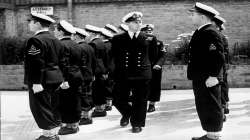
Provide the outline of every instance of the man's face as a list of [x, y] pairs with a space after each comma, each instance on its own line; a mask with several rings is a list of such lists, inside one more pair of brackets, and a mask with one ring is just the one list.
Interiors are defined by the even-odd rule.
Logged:
[[35, 32], [39, 30], [39, 25], [38, 24], [40, 23], [33, 21], [35, 20], [28, 20], [29, 24], [28, 22], [29, 29], [31, 32]]
[[62, 32], [58, 30], [57, 25], [55, 25], [54, 28], [54, 34], [56, 38], [60, 38], [62, 36]]
[[190, 15], [190, 17], [194, 25], [199, 25], [201, 21], [202, 17], [202, 15], [196, 12], [191, 12]]
[[142, 25], [142, 21], [140, 20], [135, 20], [137, 21], [132, 21], [128, 23], [129, 28], [130, 30], [135, 32], [140, 30]]

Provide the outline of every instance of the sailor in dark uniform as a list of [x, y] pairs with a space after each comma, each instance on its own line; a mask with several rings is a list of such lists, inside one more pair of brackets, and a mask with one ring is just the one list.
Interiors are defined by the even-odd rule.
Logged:
[[[224, 49], [225, 63], [225, 65], [223, 67], [223, 81], [221, 82], [222, 104], [224, 114], [229, 114], [229, 110], [228, 106], [229, 98], [228, 91], [229, 93], [229, 87], [227, 78], [228, 74], [229, 64], [229, 50], [227, 37], [223, 34], [222, 35]], [[215, 16], [213, 20], [215, 25], [217, 26], [217, 28], [221, 33], [224, 29], [225, 31], [225, 27], [224, 24], [226, 21], [225, 19], [217, 15], [218, 16]], [[226, 121], [226, 116], [224, 116], [224, 121]]]
[[[166, 50], [164, 47], [163, 42], [157, 39], [157, 43], [156, 47], [157, 51], [155, 58], [155, 59], [152, 64], [152, 78], [150, 82], [150, 92], [148, 98], [149, 104], [147, 112], [154, 112], [155, 110], [155, 102], [159, 102], [160, 100], [161, 92], [161, 88], [162, 70], [162, 65], [164, 64], [166, 57]], [[141, 31], [146, 33], [149, 34], [153, 35], [154, 25], [152, 24], [145, 24]]]
[[[149, 90], [149, 83], [152, 76], [151, 65], [155, 52], [156, 38], [148, 35], [144, 33], [140, 32], [140, 30], [142, 23], [142, 12], [132, 12], [124, 16], [122, 21], [127, 24], [129, 28], [127, 32], [114, 36], [111, 41], [112, 45], [111, 51], [115, 66], [114, 73], [115, 87], [114, 85], [115, 96], [114, 101], [114, 105], [122, 115], [120, 122], [120, 126], [127, 126], [130, 120], [132, 127], [132, 133], [139, 133], [145, 125], [147, 106], [147, 98]], [[130, 92], [133, 94], [132, 105], [128, 103], [128, 100]]]
[[57, 25], [54, 32], [56, 37], [60, 39], [61, 43], [63, 43], [67, 49], [68, 61], [69, 64], [67, 68], [67, 74], [65, 78], [68, 82], [70, 88], [62, 90], [59, 97], [60, 97], [60, 111], [61, 115], [62, 123], [67, 125], [61, 127], [58, 133], [60, 135], [64, 135], [76, 133], [79, 131], [79, 122], [81, 118], [81, 87], [84, 81], [81, 69], [86, 67], [86, 59], [87, 55], [85, 51], [75, 42], [71, 39], [72, 35], [72, 34], [76, 33], [74, 28], [71, 24], [64, 20], [61, 20]]
[[187, 70], [187, 76], [189, 80], [192, 80], [193, 89], [195, 97], [195, 102], [196, 108], [203, 130], [207, 132], [207, 134], [201, 137], [196, 138], [192, 138], [192, 140], [220, 140], [220, 133], [222, 129], [223, 125], [223, 115], [221, 103], [221, 92], [219, 83], [222, 79], [223, 66], [225, 62], [224, 58], [223, 49], [223, 42], [221, 37], [221, 33], [217, 30], [215, 25], [212, 24], [213, 17], [219, 14], [215, 9], [211, 7], [197, 2], [194, 7], [190, 9], [192, 22], [199, 27], [194, 33], [191, 39], [189, 46], [189, 58]]
[[106, 49], [105, 45], [100, 36], [101, 28], [91, 25], [85, 25], [85, 30], [90, 34], [89, 38], [89, 42], [88, 44], [94, 49], [96, 58], [96, 67], [94, 72], [95, 78], [95, 79], [92, 85], [92, 92], [93, 102], [95, 106], [95, 108], [93, 112], [92, 113], [92, 117], [103, 117], [107, 115], [107, 113], [105, 109], [106, 101], [106, 93], [105, 81], [106, 81], [108, 77], [107, 64], [107, 56]]
[[58, 104], [58, 96], [55, 92], [56, 90], [64, 80], [63, 74], [61, 70], [63, 70], [67, 64], [66, 60], [64, 56], [64, 47], [59, 40], [54, 37], [49, 31], [50, 24], [56, 22], [51, 18], [42, 14], [34, 14], [32, 13], [29, 19], [29, 26], [30, 30], [36, 34], [34, 36], [28, 39], [24, 54], [25, 56], [24, 64], [25, 62], [24, 71], [25, 69], [24, 82], [28, 85], [29, 93], [29, 98], [30, 108], [33, 116], [39, 128], [43, 130], [43, 134], [35, 140], [59, 140], [57, 133], [57, 128], [60, 124], [59, 117], [57, 113]]
[[[114, 82], [113, 78], [114, 62], [112, 59], [111, 54], [111, 44], [110, 40], [114, 35], [118, 33], [118, 30], [113, 26], [109, 24], [108, 24], [103, 28], [101, 30], [101, 35], [103, 42], [104, 42], [107, 56], [106, 62], [107, 64], [107, 68], [108, 76], [106, 80], [105, 81], [105, 88], [106, 90], [104, 91], [106, 95], [106, 103], [105, 110], [108, 111], [112, 110], [113, 91]], [[110, 28], [107, 28], [108, 27]]]
[[81, 48], [85, 51], [87, 55], [86, 62], [86, 67], [82, 67], [81, 71], [82, 71], [83, 76], [84, 80], [84, 84], [82, 85], [82, 89], [81, 102], [82, 112], [81, 119], [79, 124], [82, 125], [92, 124], [92, 118], [90, 113], [92, 108], [94, 107], [93, 104], [92, 93], [91, 88], [92, 88], [91, 86], [94, 79], [94, 75], [93, 71], [95, 70], [96, 61], [94, 49], [89, 45], [86, 43], [85, 38], [89, 36], [89, 34], [83, 29], [79, 28], [75, 28], [76, 32], [76, 34], [74, 34], [74, 41], [78, 43]]

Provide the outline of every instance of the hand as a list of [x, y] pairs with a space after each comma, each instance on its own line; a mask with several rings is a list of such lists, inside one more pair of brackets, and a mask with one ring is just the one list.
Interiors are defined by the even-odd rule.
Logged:
[[67, 81], [65, 81], [61, 83], [60, 87], [63, 89], [68, 89], [70, 87]]
[[160, 68], [162, 67], [158, 65], [154, 65], [153, 68], [153, 69], [158, 70], [162, 69]]
[[108, 79], [108, 74], [103, 74], [102, 76], [105, 80]]
[[33, 84], [32, 88], [34, 93], [35, 94], [44, 90], [42, 85], [40, 84]]
[[212, 87], [218, 84], [219, 82], [217, 78], [218, 77], [213, 77], [209, 76], [205, 83], [207, 87]]

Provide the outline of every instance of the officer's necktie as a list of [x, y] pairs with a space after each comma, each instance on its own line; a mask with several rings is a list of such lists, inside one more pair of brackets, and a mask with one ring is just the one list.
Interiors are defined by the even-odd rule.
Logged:
[[136, 40], [136, 33], [134, 33], [132, 40]]

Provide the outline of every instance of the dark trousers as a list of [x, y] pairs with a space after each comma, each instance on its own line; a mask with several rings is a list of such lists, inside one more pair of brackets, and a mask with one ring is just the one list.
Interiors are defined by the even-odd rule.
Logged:
[[223, 114], [221, 104], [221, 91], [220, 86], [219, 84], [213, 87], [207, 88], [205, 84], [205, 80], [195, 80], [191, 83], [193, 84], [193, 89], [195, 97], [195, 103], [197, 112], [203, 129], [208, 132], [217, 132], [222, 130], [223, 124]]
[[221, 97], [222, 107], [225, 108], [228, 101], [229, 101], [229, 97], [228, 93], [229, 91], [229, 87], [227, 77], [227, 73], [224, 73], [223, 80], [220, 84], [221, 86]]
[[94, 106], [92, 96], [92, 82], [90, 81], [85, 81], [83, 86], [82, 87], [82, 91], [80, 96], [81, 100], [81, 110], [83, 111], [87, 111], [91, 110]]
[[[135, 126], [144, 127], [145, 125], [146, 114], [147, 106], [147, 98], [149, 90], [149, 81], [151, 80], [124, 80], [120, 81], [115, 81], [114, 92], [114, 105], [122, 115], [122, 116], [126, 117], [130, 117], [130, 121], [132, 126], [135, 127]], [[130, 92], [132, 92], [133, 96], [132, 101], [132, 105], [128, 104]]]
[[81, 88], [79, 87], [70, 87], [69, 89], [63, 90], [62, 91], [60, 94], [59, 98], [60, 100], [60, 111], [62, 123], [75, 123], [79, 121], [81, 117], [81, 97], [80, 99], [81, 93]]
[[107, 81], [108, 83], [107, 79], [105, 79], [101, 76], [96, 76], [96, 78], [93, 83], [92, 88], [92, 93], [93, 101], [94, 105], [99, 106], [105, 104], [106, 104], [106, 97], [109, 92], [109, 91], [107, 87]]
[[152, 70], [152, 78], [150, 82], [150, 91], [148, 99], [148, 101], [156, 102], [160, 101], [161, 91], [161, 84], [162, 74], [162, 70]]
[[58, 106], [59, 102], [58, 94], [55, 93], [55, 88], [56, 90], [59, 85], [60, 84], [55, 84], [51, 85], [45, 85], [43, 86], [44, 90], [38, 93], [34, 94], [33, 90], [32, 89], [32, 85], [30, 85], [28, 86], [29, 94], [29, 102], [31, 111], [36, 123], [37, 123], [38, 127], [45, 130], [49, 130], [58, 127], [60, 123], [60, 118], [58, 110]]

